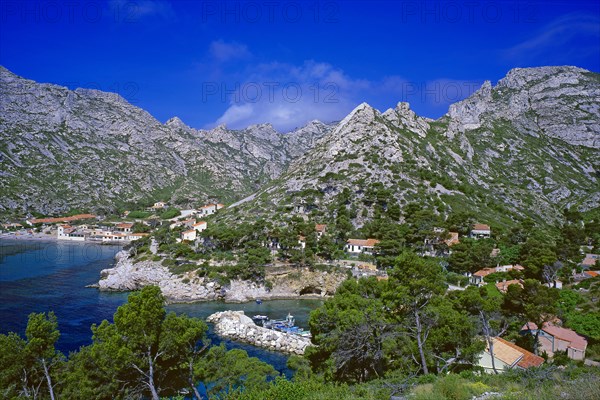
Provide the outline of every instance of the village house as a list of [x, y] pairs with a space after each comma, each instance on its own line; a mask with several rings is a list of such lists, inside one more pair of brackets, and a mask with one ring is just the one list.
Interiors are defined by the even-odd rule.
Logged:
[[306, 238], [303, 236], [298, 236], [298, 244], [299, 244], [301, 249], [305, 249], [306, 247]]
[[[511, 369], [525, 369], [533, 367], [538, 367], [544, 362], [543, 358], [532, 353], [506, 340], [499, 337], [495, 337], [491, 339], [493, 343], [493, 356], [488, 345], [486, 343], [486, 349], [481, 355], [478, 362], [478, 366], [482, 367], [486, 373], [494, 373], [494, 365], [497, 372], [504, 372]], [[494, 362], [492, 365], [492, 357]]]
[[164, 202], [160, 201], [153, 203], [153, 206], [150, 207], [146, 210], [149, 211], [160, 211], [166, 208], [167, 206], [168, 205]]
[[193, 229], [189, 230], [182, 232], [181, 237], [182, 240], [185, 241], [195, 241], [197, 237], [197, 231], [196, 229]]
[[471, 231], [469, 236], [474, 239], [480, 239], [491, 238], [491, 230], [489, 225], [483, 224], [474, 224]]
[[[545, 351], [552, 358], [557, 351], [565, 351], [568, 357], [574, 360], [581, 360], [585, 359], [585, 351], [587, 347], [587, 340], [582, 336], [573, 330], [557, 326], [551, 323], [545, 323], [539, 334], [540, 351]], [[533, 335], [537, 333], [538, 329], [537, 325], [530, 321], [521, 328], [521, 332]]]
[[346, 244], [345, 249], [348, 253], [353, 253], [357, 254], [359, 253], [368, 254], [372, 254], [374, 247], [381, 241], [374, 239], [365, 239], [367, 240], [359, 239], [348, 239]]
[[86, 236], [84, 232], [76, 228], [69, 225], [60, 225], [57, 229], [57, 239], [62, 240], [81, 241], [85, 241]]
[[100, 238], [103, 242], [123, 242], [128, 240], [127, 237], [129, 237], [125, 234], [121, 233], [106, 232], [101, 235]]
[[500, 272], [507, 272], [513, 270], [522, 271], [525, 269], [521, 265], [515, 264], [517, 265], [507, 265], [499, 266], [491, 268], [484, 268], [474, 273], [470, 276], [470, 280], [471, 284], [475, 285], [480, 286], [484, 284], [484, 278], [489, 275], [493, 273]]
[[132, 241], [138, 240], [149, 235], [148, 233], [129, 233], [126, 238], [127, 240]]
[[23, 227], [23, 225], [19, 223], [10, 223], [6, 224], [2, 224], [3, 228], [6, 229], [22, 229]]
[[224, 208], [224, 205], [220, 203], [216, 204], [211, 204], [205, 205], [199, 208], [198, 212], [198, 216], [200, 216], [200, 217], [214, 214], [220, 209]]
[[132, 230], [134, 224], [132, 223], [120, 223], [115, 226], [115, 230], [119, 232], [125, 233], [129, 233], [133, 231]]
[[204, 231], [206, 228], [207, 230], [207, 222], [203, 221], [199, 221], [199, 222], [193, 224], [192, 226], [193, 230], [194, 228], [198, 233]]
[[457, 232], [448, 232], [448, 233], [450, 237], [449, 238], [445, 240], [446, 245], [449, 247], [460, 243], [459, 238], [459, 233]]
[[585, 258], [583, 260], [580, 265], [585, 269], [593, 269], [596, 264], [600, 258], [600, 255], [596, 254], [586, 254]]
[[327, 225], [325, 224], [317, 224], [315, 225], [315, 229], [318, 239], [319, 239], [326, 233]]

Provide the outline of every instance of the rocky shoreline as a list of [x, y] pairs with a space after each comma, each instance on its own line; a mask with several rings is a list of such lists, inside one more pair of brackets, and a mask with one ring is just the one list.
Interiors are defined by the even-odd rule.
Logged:
[[115, 257], [116, 263], [113, 268], [101, 270], [101, 278], [95, 287], [102, 291], [128, 291], [137, 290], [149, 285], [159, 286], [168, 302], [173, 303], [181, 303], [219, 300], [230, 303], [241, 303], [259, 299], [265, 300], [311, 298], [323, 298], [333, 295], [337, 287], [346, 277], [344, 273], [334, 272], [311, 271], [307, 268], [279, 269], [268, 272], [267, 279], [273, 284], [271, 289], [253, 282], [238, 280], [232, 280], [229, 284], [222, 286], [217, 282], [206, 277], [197, 277], [194, 272], [188, 272], [181, 275], [176, 275], [172, 273], [158, 261], [146, 261], [134, 262], [127, 251], [120, 251]]
[[277, 331], [258, 326], [253, 321], [250, 317], [246, 316], [243, 311], [223, 311], [211, 315], [206, 319], [210, 323], [214, 323], [216, 333], [224, 337], [240, 341], [271, 350], [300, 355], [304, 354], [305, 350], [311, 343], [310, 339], [296, 335]]

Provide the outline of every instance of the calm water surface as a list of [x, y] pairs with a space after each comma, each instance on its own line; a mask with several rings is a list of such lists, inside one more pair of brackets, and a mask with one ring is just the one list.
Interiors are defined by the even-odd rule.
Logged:
[[[112, 317], [118, 306], [126, 301], [128, 293], [108, 293], [84, 286], [98, 282], [100, 270], [114, 266], [114, 256], [122, 247], [82, 243], [25, 241], [0, 239], [0, 333], [14, 331], [24, 336], [28, 313], [54, 311], [57, 316], [61, 335], [58, 346], [61, 351], [67, 353], [91, 342], [91, 324], [98, 324], [105, 319], [112, 321]], [[244, 310], [247, 315], [265, 314], [272, 318], [284, 318], [289, 311], [295, 316], [297, 325], [306, 329], [309, 312], [323, 303], [319, 300], [276, 300], [262, 303], [228, 304], [220, 302], [211, 302], [169, 305], [167, 310], [204, 319], [214, 312], [226, 310]], [[290, 373], [285, 367], [288, 356], [220, 338], [213, 333], [211, 325], [208, 336], [214, 344], [225, 343], [228, 348], [242, 348], [252, 355], [272, 364], [279, 372]]]

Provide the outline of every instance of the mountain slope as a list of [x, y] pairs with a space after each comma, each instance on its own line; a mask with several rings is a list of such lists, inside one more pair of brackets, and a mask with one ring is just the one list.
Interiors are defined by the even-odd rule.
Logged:
[[252, 192], [270, 180], [280, 175], [292, 159], [305, 151], [321, 136], [330, 130], [331, 126], [315, 121], [289, 134], [280, 134], [269, 125], [256, 125], [241, 131], [231, 131], [222, 126], [208, 131], [189, 128], [176, 117], [163, 125], [142, 109], [133, 106], [116, 94], [84, 89], [71, 90], [57, 85], [41, 84], [21, 78], [0, 66], [0, 211], [13, 209], [46, 213], [60, 212], [73, 208], [112, 208], [116, 205], [161, 199], [171, 199], [180, 204], [211, 199], [232, 201]]
[[236, 215], [268, 214], [279, 206], [277, 216], [310, 209], [316, 219], [329, 217], [344, 189], [348, 189], [352, 199], [347, 207], [352, 210], [354, 225], [359, 226], [374, 215], [376, 203], [387, 205], [397, 203], [402, 207], [413, 201], [442, 213], [463, 210], [475, 212], [481, 221], [510, 222], [510, 216], [529, 216], [548, 223], [560, 218], [562, 208], [572, 206], [585, 210], [600, 205], [600, 75], [574, 67], [546, 67], [513, 70], [493, 88], [488, 81], [468, 99], [451, 106], [447, 115], [435, 121], [417, 117], [404, 102], [382, 113], [365, 104], [361, 104], [303, 156], [293, 162], [286, 173], [247, 202], [240, 204]]

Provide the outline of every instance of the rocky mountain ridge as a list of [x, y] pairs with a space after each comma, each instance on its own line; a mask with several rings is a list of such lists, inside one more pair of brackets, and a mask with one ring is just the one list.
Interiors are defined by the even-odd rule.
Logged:
[[406, 205], [414, 201], [441, 214], [464, 209], [479, 214], [482, 220], [509, 220], [508, 216], [529, 217], [548, 222], [557, 220], [564, 206], [587, 210], [600, 205], [600, 75], [577, 67], [542, 67], [511, 70], [495, 87], [488, 81], [471, 97], [450, 106], [448, 113], [436, 121], [416, 115], [405, 102], [381, 113], [364, 102], [334, 126], [315, 121], [288, 134], [279, 134], [270, 124], [262, 124], [235, 131], [222, 126], [209, 130], [195, 130], [175, 116], [163, 125], [146, 112], [127, 103], [120, 96], [84, 89], [70, 90], [54, 85], [40, 84], [20, 78], [0, 67], [0, 121], [1, 207], [48, 212], [89, 205], [113, 206], [124, 201], [164, 198], [182, 203], [210, 197], [232, 202], [250, 194], [223, 218], [254, 218], [259, 214], [273, 219], [300, 212], [324, 219], [331, 217], [331, 206], [345, 189], [352, 193], [353, 221], [357, 227], [375, 215], [374, 203]]
[[360, 226], [374, 215], [374, 206], [378, 198], [386, 197], [381, 204], [396, 203], [403, 207], [414, 201], [443, 215], [453, 211], [468, 211], [476, 213], [482, 221], [510, 221], [509, 216], [529, 217], [549, 223], [559, 219], [563, 208], [571, 206], [585, 211], [600, 205], [600, 75], [574, 67], [544, 67], [513, 70], [494, 87], [488, 81], [469, 98], [452, 105], [445, 116], [435, 121], [417, 116], [406, 103], [399, 103], [396, 108], [381, 112], [364, 103], [355, 108], [338, 126], [319, 140], [313, 148], [292, 163], [284, 175], [239, 206], [236, 215], [253, 214], [269, 215], [269, 210], [278, 209], [277, 215], [299, 213], [312, 214], [315, 219], [332, 218], [333, 208], [344, 189], [349, 190], [352, 198], [347, 207], [352, 210], [354, 226]]
[[42, 84], [22, 78], [0, 67], [0, 198], [0, 210], [38, 211], [44, 213], [63, 212], [72, 208], [112, 208], [116, 205], [172, 198], [178, 204], [209, 200], [232, 201], [252, 192], [270, 180], [280, 175], [292, 159], [307, 150], [316, 139], [331, 129], [329, 125], [315, 121], [293, 132], [281, 134], [267, 124], [253, 126], [237, 131], [221, 126], [211, 130], [194, 130], [175, 117], [162, 124], [145, 111], [132, 105], [117, 94], [87, 89], [70, 90], [54, 84]]

